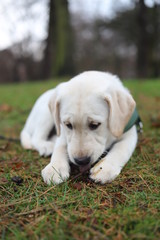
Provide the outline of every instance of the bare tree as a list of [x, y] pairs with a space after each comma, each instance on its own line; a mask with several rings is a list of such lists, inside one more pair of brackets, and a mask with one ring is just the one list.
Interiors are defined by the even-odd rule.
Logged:
[[50, 0], [49, 3], [49, 11], [48, 32], [48, 36], [46, 40], [46, 46], [44, 54], [44, 65], [43, 63], [44, 69], [44, 77], [47, 78], [59, 75], [66, 75], [73, 74], [74, 70], [73, 57], [72, 52], [73, 54], [73, 37], [70, 22], [70, 17], [68, 7], [68, 1], [66, 0]]
[[159, 76], [160, 72], [159, 68], [160, 60], [159, 50], [160, 48], [160, 5], [155, 2], [153, 3], [153, 7], [149, 7], [146, 5], [144, 0], [135, 1], [135, 8], [118, 12], [115, 18], [109, 21], [104, 22], [104, 26], [108, 29], [112, 30], [113, 32], [118, 34], [119, 41], [125, 45], [128, 46], [134, 45], [136, 49], [136, 67], [137, 75], [142, 78], [149, 77], [155, 77]]

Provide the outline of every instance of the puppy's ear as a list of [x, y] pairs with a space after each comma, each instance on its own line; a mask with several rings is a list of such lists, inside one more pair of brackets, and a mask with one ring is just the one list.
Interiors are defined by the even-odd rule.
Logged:
[[135, 108], [136, 104], [130, 93], [125, 90], [124, 91], [122, 90], [113, 89], [111, 90], [110, 90], [108, 95], [106, 97], [105, 95], [105, 99], [108, 103], [109, 105], [109, 128], [112, 134], [116, 137], [120, 137], [123, 133], [124, 129], [126, 125], [130, 119], [132, 115]]
[[56, 101], [55, 108], [55, 123], [58, 137], [59, 135], [60, 137], [60, 102], [58, 101]]
[[60, 110], [59, 112], [60, 103], [58, 99], [57, 100], [57, 95], [55, 91], [54, 93], [49, 101], [48, 105], [51, 113], [54, 119], [57, 133], [58, 137], [60, 134]]

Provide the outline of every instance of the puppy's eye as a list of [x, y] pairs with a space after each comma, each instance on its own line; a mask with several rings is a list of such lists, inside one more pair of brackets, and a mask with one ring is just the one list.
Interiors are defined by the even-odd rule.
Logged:
[[65, 125], [66, 125], [68, 129], [72, 130], [73, 128], [72, 124], [70, 123], [65, 123]]
[[101, 124], [102, 123], [90, 123], [89, 125], [89, 129], [92, 130], [96, 130]]

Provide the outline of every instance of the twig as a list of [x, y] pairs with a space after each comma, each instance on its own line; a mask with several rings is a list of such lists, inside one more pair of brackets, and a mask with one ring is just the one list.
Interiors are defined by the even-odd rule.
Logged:
[[150, 191], [152, 194], [152, 191], [148, 184], [147, 183], [141, 175], [138, 176], [143, 180], [143, 181]]
[[20, 139], [18, 138], [14, 138], [6, 137], [2, 135], [0, 135], [0, 140], [5, 140], [11, 142], [13, 142], [20, 143]]

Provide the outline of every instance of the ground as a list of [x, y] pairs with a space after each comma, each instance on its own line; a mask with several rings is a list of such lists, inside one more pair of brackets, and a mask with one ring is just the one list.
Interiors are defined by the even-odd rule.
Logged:
[[[160, 194], [159, 190], [160, 180], [160, 80], [140, 81], [133, 81], [125, 81], [125, 85], [129, 88], [137, 102], [138, 109], [144, 124], [144, 131], [143, 135], [139, 137], [139, 142], [136, 150], [128, 164], [127, 164], [118, 178], [113, 182], [109, 184], [103, 185], [96, 184], [90, 181], [87, 174], [83, 175], [79, 173], [78, 169], [74, 168], [70, 179], [66, 182], [58, 186], [47, 186], [42, 180], [40, 173], [41, 169], [49, 162], [49, 158], [46, 159], [39, 156], [37, 152], [23, 150], [18, 142], [12, 142], [5, 140], [0, 140], [0, 227], [1, 239], [24, 239], [42, 239], [46, 240], [51, 239], [74, 239], [78, 240], [85, 239], [112, 239], [116, 240], [127, 239], [160, 239]], [[0, 85], [0, 135], [17, 138], [28, 114], [35, 100], [41, 93], [57, 84], [57, 82], [53, 81], [8, 85]], [[20, 179], [14, 179], [16, 175]]]

